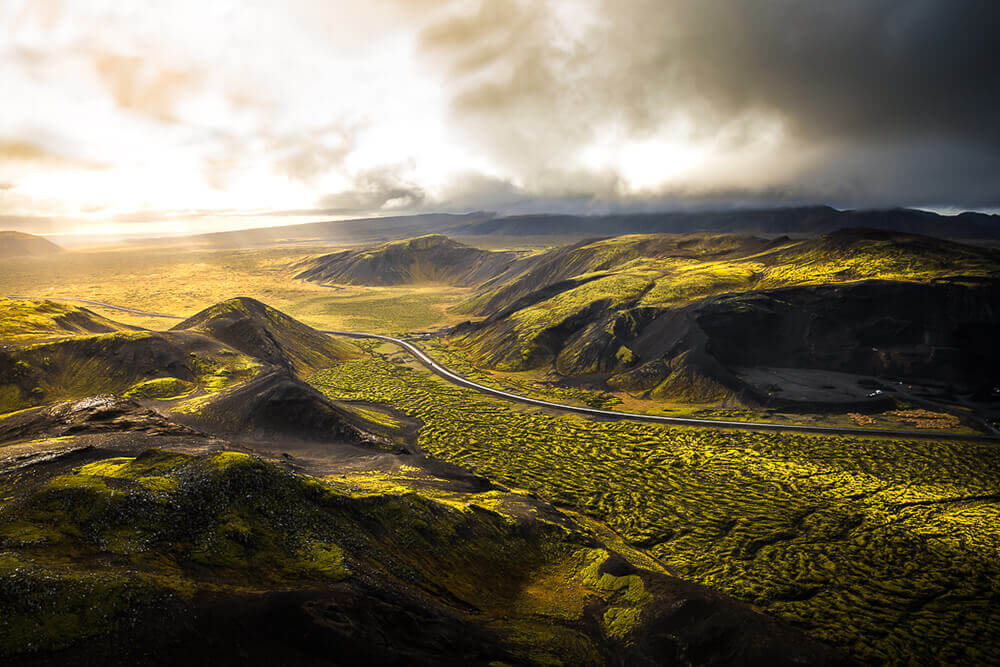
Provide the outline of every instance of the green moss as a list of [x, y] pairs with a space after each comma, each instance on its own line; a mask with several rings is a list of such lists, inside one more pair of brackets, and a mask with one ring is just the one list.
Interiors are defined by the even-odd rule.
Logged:
[[609, 607], [602, 618], [608, 636], [615, 639], [623, 639], [630, 635], [640, 625], [641, 609], [636, 607]]
[[310, 543], [301, 553], [300, 567], [303, 575], [337, 580], [345, 578], [349, 573], [343, 562], [344, 555], [342, 549], [335, 544], [317, 543]]
[[255, 464], [255, 459], [248, 454], [240, 452], [233, 452], [223, 452], [207, 459], [213, 468], [220, 471], [224, 471], [229, 468], [239, 466], [247, 466]]
[[[513, 654], [537, 663], [600, 664], [599, 637], [588, 636], [583, 617], [596, 597], [609, 607], [625, 608], [644, 603], [631, 577], [580, 575], [592, 559], [598, 567], [610, 554], [602, 550], [590, 558], [593, 536], [567, 519], [552, 516], [527, 524], [523, 516], [535, 508], [526, 497], [492, 491], [471, 494], [448, 490], [422, 469], [403, 467], [394, 481], [385, 474], [356, 474], [325, 481], [302, 477], [238, 451], [196, 456], [151, 449], [137, 457], [98, 460], [55, 478], [0, 510], [0, 606], [0, 655], [20, 655], [36, 646], [59, 647], [113, 630], [127, 629], [132, 620], [170, 599], [189, 599], [198, 589], [219, 592], [311, 588], [359, 575], [384, 577], [449, 606], [462, 605], [479, 610], [476, 615], [502, 636]], [[612, 636], [623, 623], [620, 619], [608, 633], [613, 641], [628, 641], [627, 633]]]
[[60, 540], [62, 536], [59, 531], [49, 526], [39, 525], [25, 521], [16, 521], [0, 526], [0, 541], [5, 544], [9, 544], [13, 546], [24, 546], [47, 543]]
[[16, 570], [29, 566], [28, 562], [16, 556], [14, 553], [10, 552], [0, 551], [0, 577], [8, 576]]
[[83, 466], [79, 469], [79, 473], [89, 476], [116, 476], [124, 468], [128, 466], [135, 459], [129, 458], [117, 458], [115, 459], [108, 459]]
[[139, 382], [135, 384], [124, 393], [126, 397], [142, 399], [152, 399], [165, 400], [179, 398], [194, 390], [194, 385], [189, 382], [175, 378], [157, 378]]
[[365, 406], [342, 403], [342, 407], [366, 421], [376, 425], [394, 429], [398, 428], [403, 424], [387, 410], [371, 406], [365, 407]]
[[[249, 357], [223, 348], [211, 348], [207, 351], [187, 352], [189, 341], [171, 334], [145, 331], [120, 331], [111, 333], [65, 337], [58, 340], [23, 345], [13, 350], [7, 362], [18, 370], [9, 373], [4, 367], [5, 359], [0, 361], [0, 412], [8, 412], [62, 400], [71, 400], [99, 394], [127, 395], [134, 398], [174, 399], [189, 395], [195, 390], [211, 393], [242, 383], [258, 373], [260, 364]], [[161, 362], [152, 361], [164, 355], [187, 356], [186, 363], [176, 371], [181, 377], [159, 377], [162, 373]]]
[[626, 346], [620, 346], [615, 356], [618, 361], [625, 365], [631, 365], [637, 360], [637, 356]]
[[47, 300], [28, 300], [0, 298], [0, 340], [22, 342], [64, 336], [78, 335], [82, 333], [107, 332], [125, 329], [124, 325], [119, 324], [81, 307]]

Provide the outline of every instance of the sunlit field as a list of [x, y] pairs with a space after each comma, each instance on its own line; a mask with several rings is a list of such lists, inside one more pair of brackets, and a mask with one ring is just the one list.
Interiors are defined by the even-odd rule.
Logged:
[[[445, 286], [367, 287], [328, 288], [293, 279], [296, 263], [309, 256], [333, 250], [330, 246], [310, 248], [229, 250], [208, 251], [173, 248], [148, 250], [116, 249], [71, 252], [45, 258], [16, 258], [4, 260], [4, 268], [0, 275], [0, 296], [59, 297], [88, 299], [155, 313], [189, 316], [218, 302], [238, 296], [248, 296], [264, 302], [316, 328], [360, 330], [378, 333], [395, 333], [456, 323], [468, 317], [446, 313], [448, 307], [466, 298], [467, 290]], [[154, 329], [167, 328], [169, 320], [137, 316], [93, 306], [86, 306], [119, 322]]]

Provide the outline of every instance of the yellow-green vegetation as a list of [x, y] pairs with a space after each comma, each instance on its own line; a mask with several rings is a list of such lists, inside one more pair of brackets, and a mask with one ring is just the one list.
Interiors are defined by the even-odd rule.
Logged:
[[600, 592], [607, 599], [615, 603], [607, 609], [603, 617], [606, 633], [616, 639], [624, 639], [638, 626], [642, 606], [652, 598], [646, 591], [642, 579], [636, 575], [615, 576], [609, 573], [602, 573], [599, 568], [609, 557], [608, 551], [600, 549], [585, 552], [581, 554], [585, 564], [577, 575], [584, 584]]
[[[248, 296], [265, 301], [280, 309], [299, 299], [319, 296], [324, 288], [292, 282], [289, 264], [320, 248], [292, 248], [233, 250], [186, 249], [182, 247], [160, 248], [132, 248], [125, 246], [117, 248], [82, 250], [64, 253], [54, 258], [13, 259], [0, 277], [0, 293], [33, 296], [52, 296], [86, 298], [158, 313], [192, 314], [206, 307], [235, 296]], [[125, 313], [108, 311], [112, 319], [151, 328], [162, 328], [164, 320], [129, 315]]]
[[[153, 312], [188, 316], [214, 304], [240, 295], [257, 299], [318, 329], [357, 329], [389, 333], [459, 322], [462, 318], [447, 313], [445, 309], [467, 297], [469, 289], [444, 286], [358, 287], [335, 289], [293, 279], [296, 264], [304, 258], [333, 250], [330, 246], [228, 250], [211, 250], [179, 247], [165, 248], [122, 248], [84, 250], [62, 253], [56, 258], [9, 258], [0, 274], [0, 295], [82, 298]], [[86, 306], [114, 320], [155, 330], [170, 326], [170, 320], [135, 315], [94, 306]]]
[[111, 332], [125, 330], [123, 326], [113, 321], [77, 306], [49, 301], [0, 298], [0, 340], [11, 342], [35, 341], [68, 336], [84, 333]]
[[142, 399], [156, 399], [163, 400], [179, 398], [193, 391], [195, 387], [193, 383], [175, 378], [155, 378], [149, 380], [141, 381], [134, 384], [123, 394], [127, 397]]
[[641, 300], [639, 305], [658, 307], [684, 305], [697, 299], [718, 294], [804, 285], [834, 284], [869, 279], [895, 280], [921, 282], [952, 276], [986, 277], [998, 275], [997, 259], [978, 249], [944, 241], [899, 237], [842, 240], [850, 231], [820, 239], [795, 242], [779, 248], [739, 258], [704, 261], [692, 260], [673, 263]]
[[[517, 311], [511, 316], [515, 327], [513, 332], [520, 344], [519, 357], [496, 364], [497, 370], [519, 370], [533, 365], [532, 361], [546, 352], [537, 348], [538, 336], [550, 328], [575, 318], [593, 317], [608, 309], [614, 309], [639, 298], [652, 284], [651, 279], [656, 275], [643, 267], [623, 273], [598, 277], [583, 284], [537, 304]], [[476, 357], [476, 343], [472, 342], [468, 347], [470, 355]]]
[[[198, 456], [151, 449], [140, 456], [97, 460], [45, 481], [0, 507], [0, 657], [56, 648], [113, 630], [124, 630], [146, 610], [192, 600], [196, 592], [228, 593], [282, 589], [312, 589], [330, 582], [378, 578], [437, 600], [468, 620], [495, 628], [515, 655], [539, 664], [600, 664], [599, 638], [586, 634], [585, 613], [598, 613], [605, 623], [604, 634], [613, 641], [628, 642], [649, 600], [641, 574], [612, 575], [600, 569], [611, 553], [596, 547], [592, 532], [564, 517], [537, 521], [519, 520], [499, 491], [463, 495], [434, 487], [441, 482], [415, 470], [400, 470], [399, 484], [364, 473], [324, 481], [295, 474], [237, 451]], [[514, 494], [511, 506], [523, 511], [530, 503]]]
[[302, 374], [357, 355], [359, 351], [352, 342], [322, 334], [272, 307], [250, 298], [238, 297], [216, 304], [176, 325], [172, 330], [195, 331], [209, 336], [261, 361], [286, 367]]
[[307, 298], [290, 305], [286, 312], [307, 324], [321, 328], [387, 334], [395, 334], [457, 323], [466, 318], [449, 312], [449, 308], [467, 298], [470, 289], [437, 285], [412, 285], [403, 287], [347, 287], [338, 290], [324, 289], [323, 295]]
[[151, 449], [137, 458], [106, 459], [55, 477], [36, 490], [0, 509], [0, 594], [5, 612], [0, 618], [0, 655], [61, 646], [79, 639], [122, 627], [138, 607], [175, 598], [188, 599], [196, 589], [240, 590], [348, 577], [332, 527], [325, 525], [317, 499], [327, 492], [313, 483], [288, 475], [244, 454], [226, 453], [203, 458]]
[[188, 361], [191, 366], [198, 388], [208, 393], [213, 393], [242, 383], [255, 375], [260, 370], [260, 363], [248, 356], [230, 350], [222, 349], [211, 355], [190, 354]]
[[371, 424], [384, 427], [391, 429], [399, 429], [402, 425], [400, 419], [389, 410], [380, 407], [363, 404], [340, 403], [339, 406], [345, 409], [352, 414]]
[[[457, 387], [427, 373], [373, 356], [318, 373], [310, 381], [334, 399], [384, 404], [423, 422], [418, 443], [425, 452], [603, 521], [632, 544], [646, 549], [678, 576], [704, 583], [771, 612], [866, 661], [967, 663], [1000, 661], [1000, 610], [994, 602], [1000, 586], [1000, 503], [995, 484], [1000, 452], [993, 443], [918, 441], [675, 428], [628, 422], [598, 422], [575, 416], [552, 416], [512, 410], [510, 404]], [[629, 627], [631, 614], [627, 609], [605, 616], [611, 627]]]

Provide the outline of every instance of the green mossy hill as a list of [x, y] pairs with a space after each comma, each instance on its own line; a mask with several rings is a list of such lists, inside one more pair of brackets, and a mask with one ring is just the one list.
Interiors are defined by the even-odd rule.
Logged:
[[460, 308], [466, 312], [479, 315], [492, 316], [508, 309], [514, 310], [609, 274], [638, 269], [665, 267], [675, 263], [687, 263], [744, 257], [768, 248], [773, 242], [742, 235], [715, 235], [702, 233], [681, 235], [654, 234], [628, 235], [606, 239], [584, 241], [556, 248], [533, 256], [482, 286], [476, 296]]
[[91, 333], [105, 333], [130, 330], [133, 328], [113, 321], [84, 308], [54, 301], [0, 298], [0, 343], [21, 343]]
[[[443, 660], [485, 665], [493, 659], [511, 663], [587, 665], [623, 662], [652, 665], [677, 651], [704, 650], [716, 660], [776, 664], [842, 664], [836, 653], [718, 594], [636, 566], [599, 542], [591, 530], [555, 514], [548, 520], [509, 513], [495, 491], [479, 494], [415, 491], [340, 475], [334, 483], [301, 476], [238, 452], [197, 456], [150, 449], [136, 458], [101, 459], [38, 483], [0, 508], [0, 654], [10, 659], [37, 657], [54, 648], [67, 648], [63, 656], [84, 655], [93, 642], [116, 648], [138, 634], [141, 640], [195, 642], [212, 629], [190, 635], [175, 615], [155, 610], [198, 609], [200, 603], [253, 592], [303, 591], [306, 605], [278, 618], [272, 610], [260, 638], [243, 633], [240, 646], [294, 641], [302, 635], [327, 638], [311, 649], [328, 658], [328, 645], [337, 645], [342, 655], [425, 664]], [[667, 626], [677, 645], [658, 636]], [[244, 604], [233, 604], [234, 614], [243, 613]], [[677, 613], [687, 604], [697, 614]], [[152, 629], [141, 624], [155, 615]]]
[[195, 331], [203, 333], [257, 359], [297, 372], [306, 372], [328, 366], [339, 361], [357, 356], [360, 352], [353, 344], [334, 339], [254, 299], [240, 296], [212, 306], [173, 327], [174, 331]]
[[376, 285], [396, 285], [418, 283], [442, 283], [459, 286], [477, 285], [505, 272], [522, 257], [523, 253], [483, 250], [467, 246], [440, 235], [429, 235], [393, 242], [363, 250], [350, 250], [323, 256], [299, 264], [297, 268], [302, 269], [295, 278], [326, 284]]
[[169, 385], [172, 390], [184, 386], [210, 392], [247, 380], [258, 371], [260, 364], [224, 345], [200, 335], [183, 332], [165, 332], [134, 331], [81, 336], [48, 342], [37, 343], [0, 351], [0, 413], [99, 394], [131, 395], [140, 398], [171, 398], [162, 393]]
[[63, 252], [63, 248], [52, 242], [42, 237], [25, 233], [13, 231], [0, 231], [0, 258], [24, 256], [44, 256]]
[[774, 267], [774, 273], [769, 278], [774, 287], [793, 284], [802, 279], [818, 282], [837, 282], [873, 278], [925, 281], [965, 277], [999, 277], [1000, 251], [989, 247], [981, 247], [920, 235], [861, 228], [850, 228], [764, 253], [755, 259], [766, 266]]
[[[764, 402], [767, 395], [740, 384], [727, 369], [730, 365], [817, 368], [869, 375], [923, 377], [953, 383], [965, 390], [976, 390], [996, 374], [999, 359], [985, 339], [997, 328], [1000, 252], [926, 237], [853, 228], [808, 241], [777, 240], [766, 242], [748, 237], [697, 235], [680, 237], [659, 235], [623, 237], [562, 247], [530, 259], [531, 267], [506, 282], [491, 281], [461, 308], [486, 317], [482, 322], [457, 327], [452, 337], [473, 364], [510, 372], [549, 367], [566, 376], [593, 376], [594, 386], [646, 392], [659, 387], [655, 397], [700, 401], [715, 397]], [[954, 324], [949, 328], [938, 326], [942, 319]]]

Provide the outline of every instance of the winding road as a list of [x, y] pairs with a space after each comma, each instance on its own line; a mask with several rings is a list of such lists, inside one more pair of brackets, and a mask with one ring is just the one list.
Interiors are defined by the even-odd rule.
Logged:
[[[327, 335], [361, 339], [374, 339], [394, 344], [409, 353], [432, 372], [453, 383], [479, 392], [515, 402], [600, 418], [688, 426], [781, 432], [804, 432], [820, 434], [898, 437], [943, 440], [998, 441], [1000, 436], [975, 434], [923, 433], [912, 431], [769, 423], [665, 416], [615, 411], [558, 403], [507, 392], [474, 382], [457, 374], [440, 364], [415, 345], [406, 340], [377, 334], [335, 330], [318, 330]], [[11, 299], [42, 299], [77, 302], [140, 316], [180, 320], [186, 319], [181, 316], [149, 312], [87, 299], [55, 297], [32, 297], [12, 296]]]

